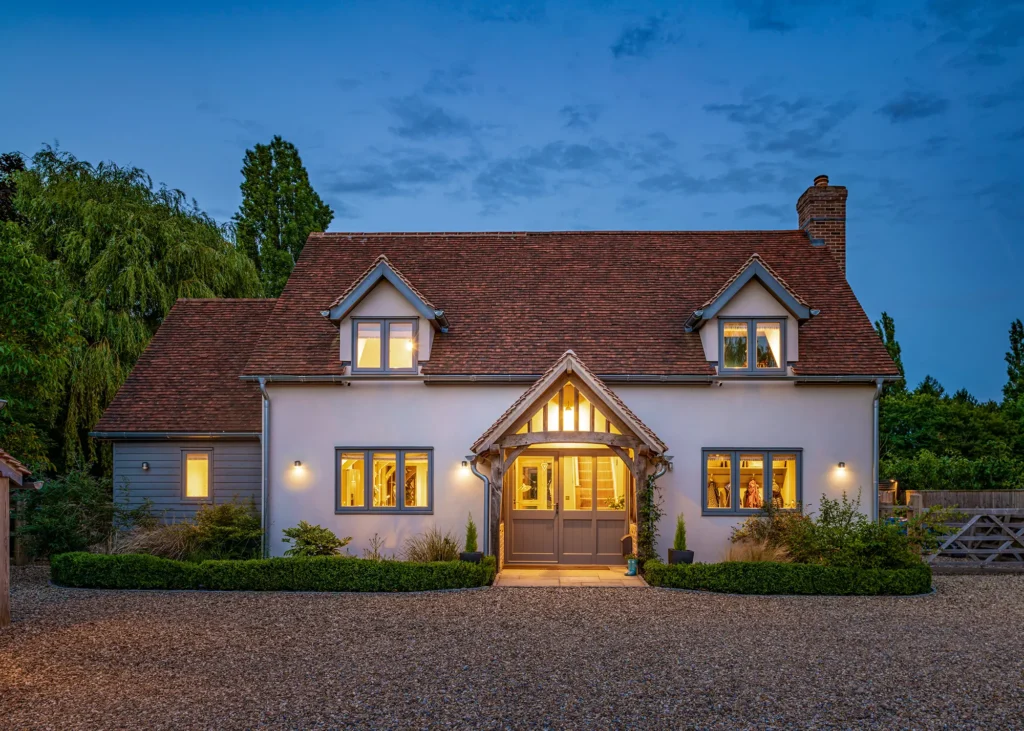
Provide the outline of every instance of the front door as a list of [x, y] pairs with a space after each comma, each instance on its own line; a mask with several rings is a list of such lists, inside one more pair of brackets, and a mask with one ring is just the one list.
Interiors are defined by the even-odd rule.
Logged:
[[507, 502], [510, 518], [506, 528], [506, 560], [510, 562], [533, 562], [575, 564], [622, 564], [621, 538], [627, 532], [626, 503], [630, 474], [624, 463], [616, 455], [581, 451], [519, 456], [506, 478]]

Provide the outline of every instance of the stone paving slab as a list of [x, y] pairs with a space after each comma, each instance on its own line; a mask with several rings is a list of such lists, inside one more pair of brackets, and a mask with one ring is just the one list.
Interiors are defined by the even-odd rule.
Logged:
[[501, 571], [494, 582], [494, 586], [511, 587], [642, 587], [647, 585], [640, 576], [626, 577], [624, 567], [616, 566], [612, 567], [595, 567], [591, 569], [521, 568], [507, 568]]

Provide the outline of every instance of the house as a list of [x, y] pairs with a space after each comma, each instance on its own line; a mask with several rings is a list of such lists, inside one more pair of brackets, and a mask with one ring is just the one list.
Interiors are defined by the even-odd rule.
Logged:
[[784, 510], [814, 510], [822, 495], [861, 494], [862, 509], [874, 515], [877, 485], [877, 400], [883, 383], [899, 375], [846, 279], [846, 189], [821, 176], [797, 200], [797, 228], [778, 231], [670, 232], [312, 233], [280, 298], [273, 300], [179, 300], [93, 433], [114, 442], [115, 482], [130, 482], [130, 501], [149, 496], [173, 515], [187, 514], [201, 504], [250, 495], [262, 505], [268, 554], [282, 554], [281, 531], [304, 519], [350, 537], [357, 554], [377, 535], [387, 551], [399, 551], [407, 538], [433, 525], [461, 534], [469, 513], [482, 525], [485, 547], [505, 563], [621, 563], [625, 536], [636, 535], [637, 486], [654, 476], [665, 506], [659, 550], [667, 549], [677, 513], [686, 515], [690, 546], [702, 561], [721, 559], [733, 527], [771, 503]]

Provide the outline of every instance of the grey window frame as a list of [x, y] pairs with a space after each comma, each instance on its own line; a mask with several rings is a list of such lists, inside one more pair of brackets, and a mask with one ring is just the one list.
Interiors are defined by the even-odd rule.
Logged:
[[[214, 448], [186, 448], [182, 447], [180, 451], [180, 495], [182, 502], [192, 504], [213, 503], [215, 487], [214, 482]], [[206, 497], [199, 498], [187, 496], [187, 455], [203, 453], [208, 454], [208, 493]]]
[[[434, 502], [434, 447], [380, 446], [363, 447], [335, 447], [335, 473], [334, 486], [336, 514], [405, 514], [432, 515]], [[396, 453], [396, 473], [402, 477], [397, 483], [396, 508], [372, 507], [372, 459], [374, 453]], [[404, 503], [405, 491], [404, 476], [405, 458], [407, 453], [426, 453], [428, 461], [428, 499], [426, 507], [406, 507]], [[340, 459], [342, 454], [362, 453], [364, 461], [364, 505], [360, 507], [341, 506]]]
[[[798, 513], [802, 512], [803, 498], [803, 448], [767, 448], [763, 447], [745, 448], [731, 448], [702, 448], [701, 457], [701, 516], [730, 516], [760, 514], [764, 508], [741, 508], [739, 500], [740, 494], [739, 475], [741, 454], [761, 454], [767, 465], [773, 465], [774, 455], [796, 455], [796, 508], [779, 508], [780, 511]], [[709, 454], [728, 454], [730, 459], [731, 508], [709, 508], [707, 500], [708, 477], [707, 468]], [[764, 504], [770, 501], [770, 492], [774, 467], [767, 468], [768, 475], [762, 486]]]
[[[351, 367], [353, 373], [394, 373], [399, 374], [417, 373], [419, 365], [419, 317], [397, 317], [393, 318], [371, 317], [352, 318], [351, 352], [352, 356]], [[394, 323], [412, 323], [413, 343], [412, 368], [389, 368], [389, 359], [390, 325]], [[381, 327], [381, 368], [358, 368], [358, 331], [360, 323], [379, 323]]]
[[[761, 375], [778, 375], [787, 373], [787, 318], [782, 316], [768, 317], [744, 316], [718, 316], [718, 345], [719, 349], [718, 370], [718, 376], [729, 376], [738, 375], [746, 377]], [[756, 327], [757, 323], [778, 323], [780, 327], [780, 366], [774, 369], [762, 368], [756, 368]], [[739, 322], [745, 322], [747, 326], [747, 366], [743, 368], [727, 368], [724, 364], [725, 347], [724, 338], [724, 328], [726, 322], [734, 323]]]

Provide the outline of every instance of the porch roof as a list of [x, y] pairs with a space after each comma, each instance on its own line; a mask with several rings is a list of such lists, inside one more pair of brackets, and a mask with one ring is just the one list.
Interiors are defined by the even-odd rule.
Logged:
[[664, 454], [668, 448], [652, 430], [595, 374], [583, 362], [572, 350], [568, 350], [504, 412], [472, 446], [471, 450], [475, 455], [487, 452], [519, 419], [532, 410], [544, 405], [541, 401], [543, 394], [562, 379], [574, 374], [601, 400], [600, 404], [612, 412], [656, 455]]

